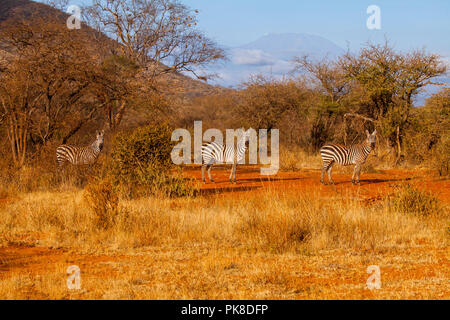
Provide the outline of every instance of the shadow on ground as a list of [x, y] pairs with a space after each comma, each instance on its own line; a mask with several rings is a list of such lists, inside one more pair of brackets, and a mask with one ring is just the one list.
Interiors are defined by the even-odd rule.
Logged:
[[200, 190], [200, 195], [209, 195], [225, 193], [233, 192], [250, 191], [254, 190], [259, 189], [262, 187], [260, 186], [229, 186], [227, 187], [220, 187], [205, 189]]
[[[419, 179], [421, 177], [408, 177], [410, 178], [394, 179], [364, 179], [360, 180], [360, 184], [361, 186], [368, 185], [383, 183], [396, 182], [403, 182], [415, 180]], [[351, 184], [351, 180], [347, 181], [345, 181], [335, 182], [335, 185]], [[327, 185], [329, 185], [328, 182]]]

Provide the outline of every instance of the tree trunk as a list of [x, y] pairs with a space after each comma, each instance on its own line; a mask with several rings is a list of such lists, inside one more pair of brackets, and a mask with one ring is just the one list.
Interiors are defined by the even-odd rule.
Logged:
[[120, 101], [116, 101], [107, 103], [106, 113], [107, 111], [107, 113], [110, 130], [113, 132], [115, 132], [119, 126], [122, 120], [126, 110], [126, 101], [122, 100], [120, 105], [115, 112], [114, 108], [113, 103], [117, 103]]
[[28, 130], [27, 129], [27, 117], [15, 114], [11, 114], [8, 119], [9, 127], [7, 131], [11, 149], [14, 165], [19, 168], [23, 166], [25, 162], [26, 157], [27, 141]]
[[126, 101], [122, 101], [122, 102], [115, 116], [114, 121], [114, 126], [113, 130], [115, 131], [117, 129], [121, 122], [125, 113], [126, 107]]
[[397, 126], [396, 135], [397, 153], [397, 155], [395, 164], [398, 165], [400, 161], [401, 155], [401, 151], [402, 151], [401, 147], [400, 138], [400, 126]]

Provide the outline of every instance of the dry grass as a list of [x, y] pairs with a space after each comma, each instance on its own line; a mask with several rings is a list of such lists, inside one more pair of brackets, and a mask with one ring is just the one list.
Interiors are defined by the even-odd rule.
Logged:
[[[259, 250], [282, 253], [306, 248], [314, 250], [343, 248], [366, 249], [382, 249], [401, 244], [410, 245], [417, 238], [427, 237], [443, 244], [444, 236], [426, 228], [428, 222], [387, 206], [364, 207], [360, 202], [336, 198], [324, 201], [319, 195], [312, 193], [308, 195], [286, 194], [265, 190], [261, 192], [230, 197], [219, 196], [184, 199], [151, 198], [136, 200], [121, 200], [117, 209], [104, 212], [92, 206], [91, 202], [86, 200], [87, 191], [71, 192], [57, 194], [48, 192], [25, 194], [20, 201], [0, 209], [0, 218], [3, 222], [0, 231], [4, 236], [4, 246], [9, 238], [14, 238], [19, 234], [37, 233], [45, 235], [45, 239], [39, 239], [39, 244], [55, 247], [94, 249], [103, 248], [123, 248], [173, 244], [179, 245], [209, 242], [222, 246], [233, 246], [237, 244]], [[115, 215], [107, 229], [104, 225], [106, 212]], [[433, 219], [446, 219], [440, 215]]]
[[[32, 264], [40, 255], [31, 254], [24, 266], [14, 267], [8, 276], [0, 277], [0, 298], [79, 299], [190, 299], [341, 298], [377, 298], [365, 288], [365, 268], [371, 264], [382, 264], [387, 268], [398, 268], [397, 258], [401, 256], [401, 266], [408, 262], [420, 278], [422, 259], [429, 265], [437, 266], [432, 276], [433, 281], [403, 283], [400, 288], [395, 276], [387, 283], [381, 298], [441, 298], [449, 293], [445, 268], [447, 257], [441, 253], [448, 247], [448, 211], [437, 215], [422, 217], [395, 210], [384, 201], [368, 208], [359, 202], [336, 196], [324, 199], [314, 192], [301, 195], [265, 189], [261, 191], [244, 194], [178, 199], [153, 198], [120, 201], [114, 218], [107, 229], [99, 222], [98, 215], [86, 199], [85, 191], [59, 193], [43, 192], [20, 195], [22, 200], [0, 207], [0, 233], [4, 236], [0, 246], [30, 245], [65, 249], [53, 259], [51, 255], [45, 267], [37, 270]], [[83, 277], [82, 291], [70, 292], [65, 287], [65, 269], [73, 263], [81, 266]], [[428, 248], [424, 256], [421, 250], [425, 243]], [[438, 286], [441, 290], [438, 296], [435, 291]]]
[[315, 154], [310, 154], [297, 146], [287, 147], [281, 144], [279, 152], [279, 157], [280, 169], [283, 171], [296, 171], [307, 168], [311, 169], [312, 168], [317, 169], [321, 168], [322, 162], [321, 158], [319, 153]]

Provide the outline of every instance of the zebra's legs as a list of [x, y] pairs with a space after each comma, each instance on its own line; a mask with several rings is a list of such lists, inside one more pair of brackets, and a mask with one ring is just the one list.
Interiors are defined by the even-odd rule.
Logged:
[[235, 184], [236, 184], [236, 164], [235, 162], [232, 166], [232, 167], [229, 180], [230, 180], [230, 183]]
[[321, 177], [321, 178], [320, 182], [324, 185], [325, 185], [324, 179], [325, 171], [326, 171], [328, 167], [329, 166], [324, 164], [322, 168]]
[[67, 166], [65, 165], [65, 161], [59, 161], [58, 159], [58, 172], [60, 176], [61, 180], [61, 183], [65, 183], [66, 181], [66, 170]]
[[215, 182], [212, 177], [211, 174], [212, 165], [207, 165], [207, 169], [209, 180], [210, 178], [211, 183], [215, 183]]
[[[333, 165], [333, 161], [332, 161], [328, 163], [324, 163], [321, 174], [321, 178], [320, 182], [324, 185], [326, 185], [324, 181], [325, 172], [329, 170], [332, 166]], [[328, 172], [328, 177], [329, 175], [330, 182], [332, 182], [331, 175], [330, 177], [330, 172]]]
[[205, 170], [207, 170], [208, 176], [208, 177], [212, 183], [215, 183], [213, 179], [212, 180], [211, 171], [212, 165], [210, 164], [203, 164], [201, 169], [202, 171], [202, 180], [203, 184], [206, 184], [205, 175]]
[[334, 162], [331, 162], [327, 170], [328, 174], [329, 181], [331, 185], [334, 185], [335, 184], [332, 178], [332, 170]]
[[357, 171], [358, 165], [355, 165], [352, 177], [352, 183], [354, 186], [355, 182], [355, 178]]
[[204, 185], [206, 183], [205, 178], [205, 170], [206, 166], [204, 163], [201, 168], [202, 177], [202, 181]]
[[355, 184], [355, 180], [354, 179], [356, 175], [356, 184], [360, 185], [360, 178], [361, 166], [360, 164], [355, 166], [354, 174], [352, 178], [352, 183]]

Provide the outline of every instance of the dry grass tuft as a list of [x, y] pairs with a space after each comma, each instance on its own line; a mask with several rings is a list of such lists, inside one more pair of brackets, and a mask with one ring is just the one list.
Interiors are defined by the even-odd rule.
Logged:
[[[119, 201], [109, 183], [102, 182], [89, 186], [85, 192], [49, 193], [36, 193], [23, 195], [23, 200], [0, 208], [0, 219], [5, 222], [0, 226], [0, 231], [7, 238], [13, 238], [19, 234], [39, 233], [46, 236], [38, 242], [51, 246], [73, 248], [94, 249], [103, 248], [107, 250], [120, 248], [165, 245], [177, 245], [186, 246], [206, 243], [228, 247], [240, 246], [254, 250], [279, 253], [313, 251], [338, 248], [373, 249], [393, 247], [414, 242], [416, 238], [440, 239], [433, 230], [425, 228], [423, 221], [408, 213], [389, 205], [366, 207], [359, 202], [338, 198], [323, 200], [316, 194], [277, 193], [269, 190], [235, 197], [204, 197], [183, 199], [153, 198]], [[424, 215], [422, 206], [414, 206]]]
[[279, 152], [279, 157], [280, 169], [283, 171], [296, 171], [307, 168], [310, 169], [312, 168], [317, 169], [321, 168], [322, 161], [319, 153], [315, 154], [310, 154], [297, 146], [287, 147], [281, 144]]
[[409, 184], [397, 186], [395, 191], [391, 197], [389, 198], [389, 202], [393, 210], [405, 213], [413, 214], [421, 216], [428, 216], [441, 214], [443, 210], [443, 206], [439, 200], [430, 192], [425, 191], [421, 191]]
[[92, 182], [86, 186], [84, 193], [84, 200], [88, 208], [90, 208], [93, 215], [94, 225], [101, 229], [106, 230], [115, 224], [115, 221], [118, 214], [118, 210], [119, 198], [113, 187], [111, 182], [107, 180], [99, 180], [101, 181]]

